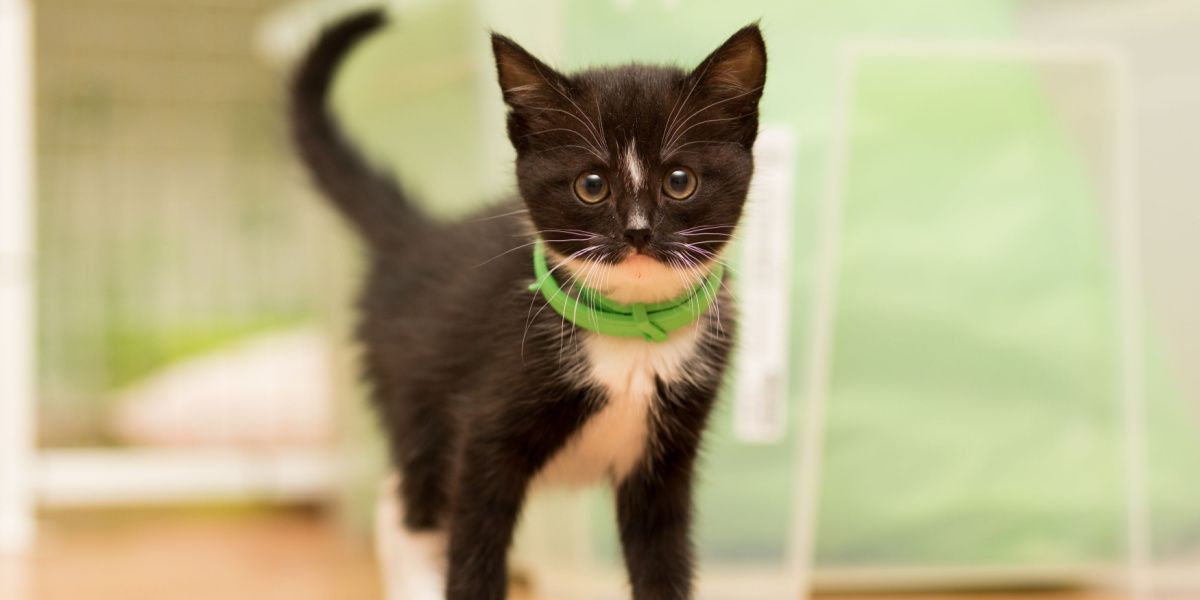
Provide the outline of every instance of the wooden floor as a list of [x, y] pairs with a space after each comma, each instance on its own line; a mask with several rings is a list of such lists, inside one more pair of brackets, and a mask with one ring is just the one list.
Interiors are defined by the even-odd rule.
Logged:
[[[345, 539], [316, 515], [305, 512], [223, 511], [199, 512], [123, 512], [98, 515], [71, 513], [47, 515], [41, 526], [39, 546], [30, 559], [18, 564], [11, 560], [0, 561], [0, 599], [15, 600], [369, 600], [381, 597], [372, 556], [362, 542]], [[982, 596], [944, 595], [933, 596], [903, 595], [904, 600], [1035, 600], [1102, 600], [1096, 597], [1073, 594], [993, 594]], [[843, 600], [882, 600], [884, 596], [844, 596], [831, 597]], [[533, 600], [525, 593], [512, 593], [510, 599]]]
[[105, 513], [101, 518], [82, 514], [51, 515], [42, 522], [39, 545], [32, 560], [29, 597], [38, 600], [351, 600], [380, 598], [380, 592], [369, 549], [343, 538], [309, 513], [244, 512], [181, 513]]

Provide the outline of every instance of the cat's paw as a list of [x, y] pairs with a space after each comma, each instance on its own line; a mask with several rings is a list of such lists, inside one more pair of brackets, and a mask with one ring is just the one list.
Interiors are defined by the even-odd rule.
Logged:
[[438, 530], [416, 532], [408, 530], [403, 524], [403, 509], [396, 495], [396, 479], [392, 477], [385, 481], [380, 488], [376, 507], [376, 534], [375, 546], [387, 600], [445, 600], [446, 545], [446, 532]]

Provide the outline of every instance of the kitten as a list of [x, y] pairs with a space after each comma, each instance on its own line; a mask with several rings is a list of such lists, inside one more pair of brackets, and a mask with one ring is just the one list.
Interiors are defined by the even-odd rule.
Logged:
[[[515, 149], [519, 198], [457, 223], [437, 223], [420, 214], [394, 181], [369, 165], [342, 132], [326, 104], [330, 84], [341, 61], [362, 39], [386, 23], [380, 12], [366, 12], [327, 29], [298, 68], [291, 93], [295, 144], [322, 191], [365, 240], [369, 269], [359, 303], [365, 370], [400, 482], [387, 488], [381, 521], [402, 529], [395, 541], [381, 541], [381, 552], [411, 572], [390, 590], [398, 598], [501, 599], [506, 594], [506, 556], [525, 497], [534, 483], [608, 481], [615, 489], [620, 535], [633, 596], [639, 600], [692, 598], [691, 499], [698, 448], [727, 364], [733, 331], [733, 309], [723, 289], [696, 287], [718, 268], [722, 252], [739, 222], [752, 173], [752, 153], [766, 65], [765, 45], [756, 24], [737, 32], [692, 71], [636, 64], [562, 75], [501, 34], [491, 35], [499, 82], [508, 109], [507, 134]], [[553, 295], [534, 290], [533, 241], [542, 239], [553, 282], [569, 295], [575, 281], [623, 305], [658, 303], [694, 294], [687, 302], [708, 307], [696, 320], [655, 340], [590, 331], [578, 314], [546, 307]]]

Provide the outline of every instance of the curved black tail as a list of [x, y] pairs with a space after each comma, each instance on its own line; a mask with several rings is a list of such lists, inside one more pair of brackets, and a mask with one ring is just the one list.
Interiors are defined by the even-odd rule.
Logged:
[[297, 150], [312, 173], [315, 183], [344, 216], [374, 245], [401, 243], [422, 218], [409, 204], [395, 182], [388, 176], [374, 169], [343, 133], [328, 105], [328, 92], [342, 60], [364, 38], [387, 23], [382, 9], [371, 9], [354, 15], [325, 29], [299, 65], [292, 79], [290, 109], [292, 133]]

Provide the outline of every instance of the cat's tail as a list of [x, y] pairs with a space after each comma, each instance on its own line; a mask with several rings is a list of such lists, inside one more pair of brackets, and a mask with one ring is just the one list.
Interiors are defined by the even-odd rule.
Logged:
[[386, 174], [375, 169], [347, 138], [330, 107], [328, 97], [332, 82], [343, 60], [358, 43], [388, 22], [382, 10], [377, 8], [357, 13], [325, 29], [300, 63], [293, 76], [290, 91], [290, 119], [295, 146], [321, 191], [372, 245], [393, 245], [404, 242], [424, 218], [411, 206], [394, 180]]

